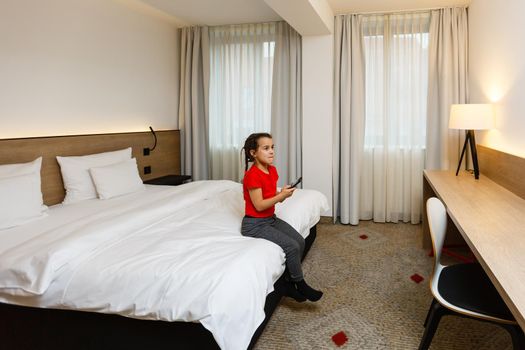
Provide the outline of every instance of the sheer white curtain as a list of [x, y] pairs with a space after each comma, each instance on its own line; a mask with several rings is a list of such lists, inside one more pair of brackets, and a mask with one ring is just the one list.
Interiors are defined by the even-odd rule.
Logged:
[[422, 199], [422, 171], [424, 167], [426, 136], [426, 109], [428, 78], [429, 12], [417, 13], [378, 15], [357, 15], [337, 16], [335, 26], [335, 46], [334, 149], [334, 216], [339, 215], [342, 223], [358, 224], [360, 219], [372, 219], [379, 222], [394, 222], [401, 221], [416, 223], [420, 222]]
[[425, 156], [426, 140], [426, 107], [428, 84], [428, 57], [430, 12], [363, 16], [363, 29], [366, 70], [366, 117], [363, 158], [361, 172], [360, 219], [372, 219], [377, 222], [394, 222], [398, 221], [420, 223], [422, 199], [422, 180]]
[[241, 162], [240, 151], [247, 136], [254, 132], [270, 132], [271, 126], [271, 102], [273, 59], [275, 42], [275, 23], [262, 23], [213, 27], [209, 27], [210, 68], [209, 123], [209, 131], [211, 174], [211, 179], [227, 179], [238, 181], [243, 178], [244, 166]]

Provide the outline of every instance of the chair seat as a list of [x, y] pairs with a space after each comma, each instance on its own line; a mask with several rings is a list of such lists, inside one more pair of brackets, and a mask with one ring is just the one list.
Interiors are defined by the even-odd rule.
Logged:
[[438, 290], [441, 296], [451, 304], [461, 308], [482, 314], [506, 320], [512, 321], [515, 319], [479, 263], [470, 263], [468, 264], [460, 264], [448, 266], [443, 269], [438, 280]]

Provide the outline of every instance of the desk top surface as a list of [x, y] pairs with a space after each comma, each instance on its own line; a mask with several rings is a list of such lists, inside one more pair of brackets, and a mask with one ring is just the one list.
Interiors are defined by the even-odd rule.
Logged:
[[473, 176], [465, 172], [457, 176], [451, 171], [425, 171], [424, 176], [436, 194], [445, 204], [449, 215], [478, 259], [512, 312], [521, 327], [525, 330], [525, 200], [512, 193], [481, 174], [479, 180], [475, 180]]

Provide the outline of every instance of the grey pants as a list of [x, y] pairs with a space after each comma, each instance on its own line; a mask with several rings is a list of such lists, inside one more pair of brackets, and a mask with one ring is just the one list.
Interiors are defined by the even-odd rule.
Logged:
[[255, 218], [245, 216], [242, 221], [241, 232], [243, 236], [266, 239], [276, 244], [282, 248], [285, 254], [287, 267], [292, 281], [297, 282], [303, 280], [303, 273], [301, 265], [301, 258], [303, 254], [305, 246], [305, 240], [296, 230], [287, 223], [273, 215], [272, 217], [264, 218]]

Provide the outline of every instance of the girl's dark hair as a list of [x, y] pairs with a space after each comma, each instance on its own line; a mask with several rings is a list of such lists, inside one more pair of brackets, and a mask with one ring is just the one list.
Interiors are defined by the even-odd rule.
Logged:
[[252, 150], [256, 151], [258, 147], [258, 140], [265, 137], [268, 138], [272, 138], [271, 134], [267, 133], [251, 133], [253, 134], [249, 135], [244, 144], [244, 146], [241, 150], [241, 156], [243, 151], [244, 151], [245, 166], [245, 171], [249, 170], [248, 169], [248, 163], [254, 161], [254, 159], [250, 153], [251, 149]]

